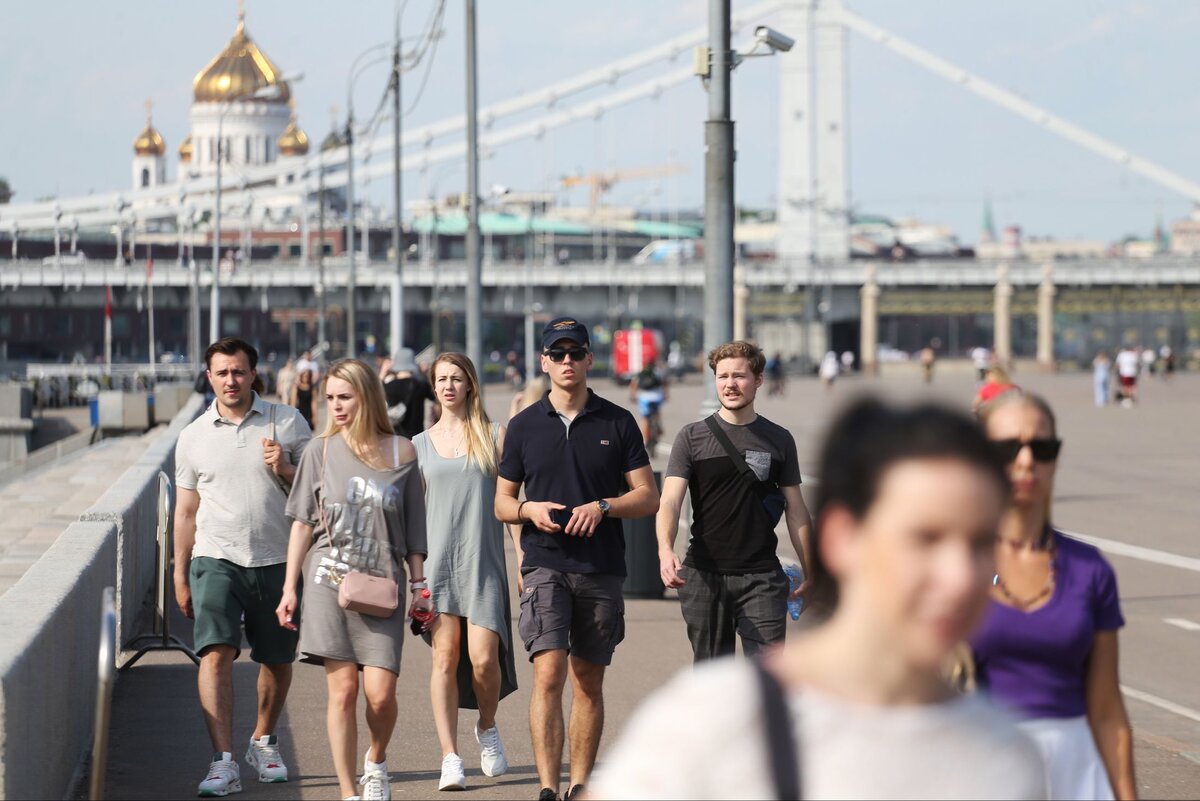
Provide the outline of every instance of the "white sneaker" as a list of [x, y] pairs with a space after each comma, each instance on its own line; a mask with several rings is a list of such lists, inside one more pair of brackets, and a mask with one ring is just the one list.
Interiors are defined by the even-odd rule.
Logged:
[[442, 761], [440, 778], [438, 787], [438, 791], [453, 790], [463, 790], [467, 787], [463, 761], [459, 755], [452, 753], [446, 755]]
[[245, 756], [246, 763], [257, 770], [259, 781], [265, 783], [275, 783], [288, 781], [288, 772], [279, 751], [276, 735], [266, 735], [256, 740], [252, 738]]
[[497, 777], [505, 774], [509, 767], [505, 751], [501, 742], [497, 725], [485, 730], [481, 730], [475, 725], [475, 737], [481, 748], [481, 768], [483, 773], [490, 777]]
[[382, 763], [371, 762], [368, 757], [364, 757], [364, 774], [359, 782], [363, 788], [360, 798], [364, 801], [390, 801], [390, 778], [386, 762]]
[[242, 791], [242, 786], [240, 780], [240, 767], [229, 752], [223, 752], [215, 755], [205, 779], [199, 784], [198, 793], [199, 797], [221, 797]]

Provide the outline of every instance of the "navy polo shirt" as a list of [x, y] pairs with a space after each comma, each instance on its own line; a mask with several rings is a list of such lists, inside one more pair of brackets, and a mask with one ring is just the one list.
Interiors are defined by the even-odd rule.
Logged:
[[[628, 489], [624, 474], [650, 464], [636, 420], [628, 411], [588, 390], [588, 401], [569, 426], [550, 403], [548, 394], [513, 418], [508, 425], [498, 476], [525, 486], [525, 496], [529, 501], [562, 503], [569, 509], [601, 499], [616, 497]], [[545, 567], [564, 572], [626, 576], [622, 520], [608, 516], [601, 521], [592, 537], [568, 535], [564, 532], [546, 533], [527, 521], [522, 530], [523, 567]]]

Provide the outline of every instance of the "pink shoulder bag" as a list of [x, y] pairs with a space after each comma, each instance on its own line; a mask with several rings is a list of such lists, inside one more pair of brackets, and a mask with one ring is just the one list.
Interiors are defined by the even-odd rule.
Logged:
[[[388, 578], [374, 576], [362, 572], [351, 570], [344, 575], [339, 583], [338, 596], [339, 606], [350, 611], [381, 618], [390, 618], [399, 606], [397, 581]], [[332, 535], [324, 515], [324, 499], [318, 505], [326, 535], [332, 544]], [[323, 447], [322, 464], [322, 485], [325, 485], [324, 476], [328, 444], [328, 437]]]

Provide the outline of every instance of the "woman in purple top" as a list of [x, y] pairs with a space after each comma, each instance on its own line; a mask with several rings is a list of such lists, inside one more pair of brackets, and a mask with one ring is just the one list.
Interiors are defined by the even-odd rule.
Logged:
[[1000, 704], [1008, 707], [1024, 719], [1023, 727], [1039, 746], [1047, 763], [1050, 799], [1136, 799], [1132, 752], [1132, 733], [1119, 688], [1117, 629], [1123, 626], [1114, 571], [1096, 548], [1063, 535], [1049, 524], [1049, 512], [1059, 448], [1055, 417], [1044, 399], [1016, 391], [998, 397], [981, 415], [985, 430], [1007, 467], [1012, 486], [1012, 502], [999, 531], [990, 608], [972, 642], [978, 680]]

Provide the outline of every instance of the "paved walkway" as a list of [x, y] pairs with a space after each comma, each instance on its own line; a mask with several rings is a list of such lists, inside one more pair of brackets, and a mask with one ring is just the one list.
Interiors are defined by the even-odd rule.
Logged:
[[[1192, 536], [1200, 508], [1194, 477], [1200, 474], [1200, 430], [1191, 424], [1200, 400], [1200, 376], [1179, 376], [1171, 386], [1152, 381], [1138, 410], [1092, 408], [1089, 376], [1018, 376], [1017, 380], [1047, 394], [1057, 409], [1065, 441], [1055, 515], [1069, 529], [1192, 557], [1200, 556], [1200, 546]], [[191, 798], [204, 772], [210, 749], [196, 699], [195, 668], [180, 655], [155, 653], [121, 676], [116, 691], [108, 769], [109, 798]], [[1110, 556], [1118, 572], [1128, 625], [1122, 634], [1122, 682], [1189, 711], [1200, 709], [1200, 689], [1195, 682], [1195, 665], [1200, 663], [1200, 633], [1165, 625], [1166, 616], [1200, 622], [1200, 597], [1194, 572], [1133, 558]], [[669, 595], [665, 600], [630, 600], [627, 605], [627, 638], [618, 650], [606, 682], [607, 721], [600, 757], [645, 695], [691, 661], [677, 602]], [[297, 664], [292, 692], [279, 734], [295, 780], [285, 785], [259, 785], [245, 766], [245, 798], [337, 798], [338, 792], [324, 730], [325, 690], [321, 669]], [[885, 382], [854, 378], [842, 381], [828, 394], [814, 381], [793, 381], [785, 398], [764, 398], [760, 410], [795, 433], [805, 474], [814, 473], [818, 435], [841, 402], [859, 391], [885, 392], [889, 397], [934, 398], [966, 406], [974, 389], [968, 377], [940, 376], [931, 387], [902, 377]], [[1200, 795], [1200, 728], [1197, 721], [1145, 700], [1127, 700], [1134, 723], [1140, 789], [1144, 798], [1194, 798]], [[389, 757], [396, 798], [434, 797], [440, 760], [428, 699], [429, 647], [414, 637], [407, 640], [398, 691], [401, 718]], [[498, 780], [481, 776], [469, 713], [460, 716], [460, 749], [468, 768], [468, 795], [500, 799], [535, 798], [538, 791], [527, 727], [530, 675], [528, 662], [518, 657], [519, 690], [501, 704], [498, 720], [513, 769]], [[236, 739], [244, 743], [252, 729], [255, 668], [243, 658], [236, 667]], [[695, 416], [703, 393], [695, 376], [690, 385], [674, 388], [665, 421], [669, 435]], [[507, 408], [509, 392], [492, 390], [487, 405], [494, 413]], [[597, 391], [617, 401], [624, 391], [603, 379], [592, 382]], [[176, 632], [189, 639], [186, 621], [175, 614]], [[659, 467], [665, 463], [666, 447], [655, 459]]]
[[142, 435], [113, 438], [32, 471], [0, 488], [0, 590], [2, 595], [39, 559], [65, 529], [98, 500], [124, 471], [137, 460], [147, 447], [166, 430], [164, 425]]

